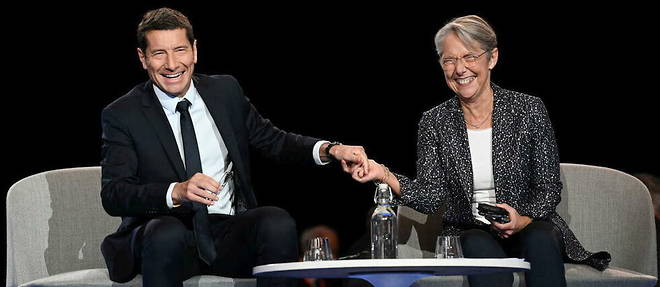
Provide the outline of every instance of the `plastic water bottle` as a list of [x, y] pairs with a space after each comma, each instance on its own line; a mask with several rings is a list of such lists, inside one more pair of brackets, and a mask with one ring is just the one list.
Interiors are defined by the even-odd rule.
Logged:
[[381, 259], [396, 258], [397, 254], [397, 223], [396, 214], [392, 208], [391, 203], [393, 196], [390, 187], [384, 183], [379, 183], [374, 196], [374, 200], [377, 205], [371, 217], [371, 258], [376, 259]]

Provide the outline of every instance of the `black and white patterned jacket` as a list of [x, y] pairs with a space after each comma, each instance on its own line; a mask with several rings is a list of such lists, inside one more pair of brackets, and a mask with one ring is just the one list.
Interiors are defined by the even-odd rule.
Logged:
[[[607, 252], [592, 253], [584, 249], [566, 223], [556, 211], [561, 191], [559, 156], [553, 129], [546, 109], [541, 99], [521, 93], [507, 90], [492, 84], [494, 95], [492, 143], [492, 154], [496, 199], [498, 203], [507, 203], [518, 211], [520, 215], [527, 216], [535, 220], [546, 220], [553, 223], [562, 236], [568, 261], [588, 264], [600, 270], [606, 269], [611, 257]], [[466, 126], [457, 96], [424, 113], [419, 123], [416, 179], [411, 179], [396, 173], [401, 186], [400, 203], [427, 214], [433, 214], [442, 210], [444, 228], [443, 233], [456, 235], [466, 227], [480, 224], [474, 219], [471, 209], [471, 202], [473, 191], [473, 172]]]

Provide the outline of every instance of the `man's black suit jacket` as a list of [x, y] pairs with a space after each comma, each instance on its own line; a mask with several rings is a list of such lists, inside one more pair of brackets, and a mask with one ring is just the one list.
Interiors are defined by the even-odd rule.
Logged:
[[[122, 222], [117, 231], [106, 237], [101, 246], [111, 279], [117, 282], [127, 282], [137, 274], [132, 250], [134, 237], [148, 220], [157, 216], [168, 215], [189, 219], [193, 206], [189, 203], [170, 210], [166, 204], [166, 193], [170, 183], [187, 181], [186, 174], [172, 130], [161, 105], [155, 94], [152, 80], [135, 87], [128, 93], [107, 106], [102, 113], [102, 205], [109, 215], [122, 217]], [[284, 132], [262, 117], [244, 95], [238, 82], [232, 76], [211, 76], [196, 74], [193, 78], [194, 84], [205, 103], [226, 145], [230, 159], [234, 162], [235, 180], [235, 206], [237, 212], [257, 206], [251, 183], [249, 153], [251, 147], [266, 157], [280, 161], [289, 161], [313, 164], [312, 149], [318, 139]]]

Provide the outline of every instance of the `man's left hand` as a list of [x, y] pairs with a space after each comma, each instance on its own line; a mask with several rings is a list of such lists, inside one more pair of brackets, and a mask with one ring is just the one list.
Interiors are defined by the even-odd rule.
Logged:
[[341, 145], [335, 145], [329, 150], [330, 155], [340, 162], [344, 171], [348, 173], [352, 173], [355, 169], [359, 168], [363, 168], [365, 173], [368, 174], [369, 170], [369, 161], [365, 151], [362, 146]]

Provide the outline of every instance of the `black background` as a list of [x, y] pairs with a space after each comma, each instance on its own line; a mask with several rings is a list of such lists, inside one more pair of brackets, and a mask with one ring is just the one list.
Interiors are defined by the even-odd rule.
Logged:
[[[26, 176], [51, 169], [100, 165], [100, 113], [102, 108], [147, 78], [135, 52], [135, 28], [142, 14], [148, 9], [166, 6], [183, 11], [194, 25], [199, 55], [196, 73], [235, 75], [260, 113], [287, 131], [364, 146], [369, 156], [398, 172], [413, 176], [415, 171], [417, 123], [422, 113], [452, 96], [445, 83], [434, 50], [433, 38], [436, 31], [452, 17], [478, 13], [491, 23], [498, 34], [500, 57], [491, 79], [502, 87], [541, 97], [549, 110], [559, 145], [561, 161], [604, 166], [631, 173], [646, 172], [659, 175], [657, 141], [658, 112], [655, 105], [657, 78], [657, 47], [648, 6], [577, 7], [567, 4], [502, 7], [473, 5], [421, 6], [394, 4], [357, 5], [346, 3], [228, 5], [172, 2], [155, 4], [56, 5], [8, 8], [5, 12], [19, 16], [19, 20], [4, 24], [4, 69], [12, 75], [4, 82], [3, 121], [4, 170], [1, 189], [6, 191], [14, 182]], [[326, 224], [338, 230], [343, 250], [365, 232], [366, 211], [372, 206], [373, 184], [356, 184], [336, 166], [309, 168], [281, 165], [253, 156], [255, 186], [260, 204], [284, 207], [296, 219], [299, 231], [316, 224]]]

